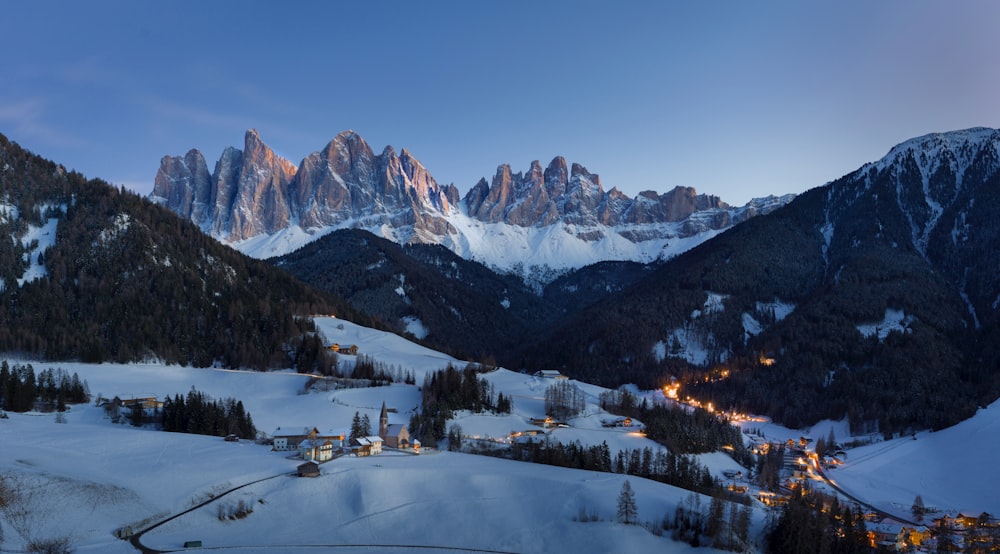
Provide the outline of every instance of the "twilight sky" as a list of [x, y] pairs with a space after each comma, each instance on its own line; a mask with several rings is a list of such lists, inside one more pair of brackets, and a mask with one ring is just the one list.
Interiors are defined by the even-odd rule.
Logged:
[[643, 189], [664, 192], [680, 184], [740, 205], [753, 197], [803, 191], [841, 176], [883, 156], [896, 143], [931, 132], [1000, 124], [1000, 2], [982, 1], [695, 2], [554, 0], [550, 1], [207, 2], [65, 1], [5, 2], [0, 17], [0, 133], [36, 153], [83, 173], [148, 194], [162, 157], [200, 148], [212, 168], [225, 146], [242, 147], [244, 130], [255, 127], [268, 145], [295, 164], [342, 131], [354, 128], [379, 152], [388, 144], [411, 151], [440, 183], [455, 183], [463, 194], [503, 162], [523, 172], [535, 158], [545, 164], [558, 154], [599, 174], [606, 190], [616, 186], [632, 197]]

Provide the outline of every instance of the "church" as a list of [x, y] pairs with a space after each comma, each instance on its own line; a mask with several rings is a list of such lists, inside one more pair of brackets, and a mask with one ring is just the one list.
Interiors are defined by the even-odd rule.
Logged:
[[389, 424], [388, 411], [385, 403], [383, 400], [379, 422], [379, 436], [384, 440], [384, 446], [389, 448], [404, 449], [409, 448], [411, 444], [410, 436], [405, 424]]

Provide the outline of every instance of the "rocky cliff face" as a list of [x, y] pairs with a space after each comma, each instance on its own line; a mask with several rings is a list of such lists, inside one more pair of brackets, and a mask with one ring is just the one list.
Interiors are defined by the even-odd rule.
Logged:
[[[513, 172], [508, 164], [500, 165], [490, 183], [482, 178], [461, 200], [457, 187], [437, 183], [426, 168], [404, 148], [398, 155], [391, 145], [378, 154], [354, 131], [341, 132], [322, 149], [305, 157], [297, 167], [274, 154], [253, 129], [246, 133], [244, 149], [226, 148], [211, 174], [200, 151], [162, 159], [151, 197], [198, 224], [204, 231], [225, 242], [248, 245], [248, 239], [278, 235], [292, 229], [301, 229], [297, 236], [320, 235], [323, 229], [346, 227], [364, 228], [396, 241], [447, 245], [459, 254], [504, 269], [529, 264], [559, 268], [576, 267], [608, 259], [650, 260], [664, 255], [670, 241], [710, 234], [758, 213], [764, 213], [787, 202], [790, 197], [733, 209], [715, 196], [699, 194], [693, 189], [680, 187], [663, 194], [647, 191], [632, 199], [615, 188], [605, 192], [599, 176], [558, 156], [544, 168], [535, 160], [526, 172]], [[578, 253], [582, 246], [551, 246], [566, 238], [589, 245], [611, 238], [591, 255], [565, 260], [566, 247]], [[489, 226], [512, 226], [525, 229], [524, 244], [489, 245], [505, 233]], [[301, 238], [276, 246], [272, 240], [266, 252], [248, 252], [261, 257], [283, 254], [303, 244]], [[527, 238], [529, 233], [541, 233], [556, 226], [564, 231], [555, 242]]]
[[298, 167], [274, 154], [254, 129], [246, 133], [244, 149], [226, 148], [210, 176], [202, 154], [194, 149], [183, 157], [163, 157], [151, 196], [201, 226], [203, 230], [227, 242], [237, 242], [260, 235], [277, 233], [295, 224], [307, 230], [340, 225], [356, 220], [399, 228], [403, 237], [441, 235], [449, 232], [446, 216], [457, 198], [457, 190], [451, 186], [440, 186], [418, 160], [405, 150], [398, 156], [390, 146], [377, 156], [361, 137], [352, 131], [340, 132], [325, 148], [306, 157]]

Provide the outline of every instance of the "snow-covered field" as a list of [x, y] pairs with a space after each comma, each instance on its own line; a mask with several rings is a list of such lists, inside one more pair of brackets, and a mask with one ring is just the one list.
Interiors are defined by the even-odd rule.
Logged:
[[[694, 551], [689, 546], [616, 521], [617, 496], [627, 478], [635, 491], [640, 520], [658, 524], [692, 493], [641, 478], [553, 467], [426, 449], [420, 455], [391, 451], [369, 458], [342, 457], [322, 465], [322, 476], [309, 480], [290, 476], [300, 461], [248, 441], [230, 443], [220, 438], [170, 433], [111, 423], [101, 407], [77, 405], [57, 424], [55, 414], [15, 414], [0, 420], [0, 476], [17, 494], [17, 508], [0, 510], [1, 551], [20, 550], [31, 541], [66, 537], [76, 552], [133, 552], [131, 545], [112, 535], [119, 528], [141, 529], [218, 495], [217, 499], [142, 536], [143, 544], [160, 550], [181, 549], [185, 541], [200, 540], [206, 546], [235, 546], [237, 551], [293, 551], [296, 546], [316, 551], [316, 545], [359, 545], [356, 551], [372, 551], [363, 545], [413, 545], [512, 552], [579, 552]], [[288, 372], [262, 373], [177, 367], [157, 364], [103, 365], [33, 362], [36, 370], [58, 366], [85, 379], [93, 395], [130, 397], [184, 394], [193, 387], [216, 398], [234, 397], [243, 401], [259, 430], [269, 433], [279, 426], [308, 425], [323, 429], [348, 427], [356, 411], [377, 422], [382, 401], [395, 410], [389, 421], [405, 423], [420, 401], [417, 387], [408, 385], [303, 393], [309, 377]], [[359, 345], [359, 352], [414, 373], [419, 384], [425, 374], [457, 361], [394, 336], [331, 318], [316, 318], [328, 341]], [[498, 391], [513, 395], [514, 413], [507, 416], [465, 415], [458, 418], [466, 434], [498, 435], [531, 427], [528, 418], [544, 416], [544, 379], [499, 369], [487, 375]], [[596, 444], [606, 440], [612, 449], [657, 445], [626, 430], [603, 430], [598, 409], [591, 405], [577, 428], [552, 430], [553, 438]], [[219, 510], [232, 510], [241, 501], [254, 509], [245, 519], [219, 521]], [[580, 384], [595, 401], [600, 389]], [[221, 497], [229, 488], [266, 479]], [[352, 356], [341, 356], [341, 363], [349, 367]]]
[[[338, 552], [371, 551], [366, 545], [395, 545], [401, 548], [377, 547], [378, 551], [401, 551], [405, 545], [511, 552], [581, 552], [695, 551], [689, 546], [616, 521], [617, 496], [627, 478], [636, 492], [640, 520], [658, 524], [692, 493], [635, 477], [560, 468], [426, 449], [418, 455], [390, 450], [371, 458], [341, 457], [323, 465], [321, 477], [306, 480], [289, 476], [300, 461], [248, 441], [230, 443], [219, 438], [169, 433], [112, 423], [98, 406], [74, 405], [61, 425], [54, 414], [14, 414], [0, 421], [0, 472], [5, 486], [17, 491], [18, 505], [0, 510], [0, 552], [17, 551], [33, 540], [67, 537], [76, 552], [133, 552], [131, 545], [112, 536], [116, 529], [128, 527], [139, 530], [214, 497], [219, 498], [142, 536], [144, 545], [165, 550], [182, 548], [184, 541], [199, 540], [206, 546], [234, 546], [236, 551], [294, 551], [294, 546], [322, 551], [321, 545], [358, 545]], [[193, 387], [216, 398], [234, 397], [243, 401], [259, 430], [270, 433], [278, 426], [315, 426], [321, 429], [346, 429], [356, 411], [376, 423], [382, 403], [395, 410], [389, 421], [406, 424], [420, 401], [418, 387], [398, 384], [386, 387], [304, 392], [309, 377], [288, 372], [257, 373], [148, 364], [110, 365], [34, 363], [36, 370], [58, 366], [86, 380], [93, 395], [130, 397], [184, 394]], [[999, 513], [1000, 497], [989, 470], [1000, 451], [1000, 401], [954, 428], [849, 450], [847, 464], [829, 473], [842, 488], [874, 504], [898, 513], [920, 493], [927, 506], [958, 511]], [[455, 420], [465, 436], [500, 439], [532, 427], [530, 417], [544, 417], [544, 392], [551, 380], [499, 369], [483, 376], [514, 402], [511, 415], [459, 413]], [[327, 341], [359, 345], [359, 352], [414, 374], [419, 385], [425, 375], [452, 363], [461, 368], [465, 364], [392, 335], [324, 316], [316, 320]], [[602, 427], [609, 416], [596, 406], [601, 388], [576, 382], [587, 397], [587, 410], [567, 427], [548, 430], [551, 440], [609, 445], [611, 450], [660, 447], [634, 431]], [[847, 439], [845, 423], [824, 422], [806, 431], [791, 430], [766, 422], [745, 422], [746, 430], [759, 430], [773, 440], [811, 436], [826, 437], [832, 425], [839, 441]], [[714, 474], [741, 468], [723, 453], [700, 456]], [[254, 509], [245, 519], [219, 521], [219, 511], [231, 510], [241, 502]], [[764, 514], [759, 509], [754, 516], [756, 533], [762, 529]], [[220, 497], [229, 488], [266, 479]], [[350, 367], [353, 357], [341, 356], [341, 364]]]

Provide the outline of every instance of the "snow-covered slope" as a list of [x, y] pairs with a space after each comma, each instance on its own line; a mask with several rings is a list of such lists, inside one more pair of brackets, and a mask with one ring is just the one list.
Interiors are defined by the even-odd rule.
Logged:
[[845, 464], [829, 474], [841, 488], [887, 510], [906, 513], [918, 494], [922, 496], [926, 507], [953, 514], [965, 513], [977, 516], [984, 511], [993, 514], [1000, 513], [1000, 492], [993, 469], [1000, 454], [1000, 441], [996, 440], [1000, 432], [1000, 400], [980, 410], [975, 416], [952, 427], [936, 432], [921, 432], [913, 436], [882, 442], [850, 450]]
[[[375, 458], [341, 457], [323, 465], [318, 479], [298, 479], [288, 476], [301, 461], [249, 441], [230, 443], [220, 438], [170, 433], [111, 423], [101, 407], [77, 405], [58, 424], [55, 414], [14, 414], [0, 421], [0, 479], [18, 490], [17, 504], [0, 510], [3, 551], [23, 549], [28, 542], [65, 538], [76, 552], [133, 552], [131, 545], [112, 536], [116, 530], [129, 527], [137, 531], [212, 498], [219, 498], [144, 535], [141, 542], [156, 549], [180, 549], [185, 541], [201, 540], [205, 547], [235, 547], [239, 552], [292, 551], [338, 545], [337, 552], [370, 551], [373, 544], [382, 552], [406, 551], [405, 545], [455, 550], [470, 549], [505, 552], [632, 552], [641, 551], [694, 552], [692, 547], [616, 521], [616, 498], [626, 478], [635, 491], [640, 520], [657, 524], [693, 493], [636, 477], [566, 469], [428, 449], [418, 455], [390, 450]], [[309, 376], [285, 372], [261, 373], [148, 364], [131, 365], [63, 363], [58, 366], [86, 381], [93, 394], [122, 397], [182, 395], [193, 387], [215, 398], [235, 397], [242, 400], [258, 428], [268, 433], [280, 426], [310, 425], [325, 429], [346, 428], [357, 411], [376, 422], [382, 402], [398, 411], [390, 414], [390, 423], [406, 423], [421, 399], [417, 386], [405, 385], [305, 393]], [[359, 345], [359, 352], [414, 374], [420, 383], [426, 373], [459, 361], [392, 335], [333, 318], [315, 319], [326, 340]], [[498, 370], [486, 375], [498, 390], [513, 395], [516, 408], [510, 416], [459, 417], [467, 434], [488, 434], [504, 418], [503, 427], [528, 428], [528, 417], [544, 415], [540, 395], [546, 383], [524, 374]], [[625, 431], [600, 430], [598, 409], [591, 405], [579, 429], [556, 439], [636, 447], [656, 444]], [[242, 502], [253, 510], [245, 519], [220, 520], [217, 514]], [[347, 370], [356, 357], [343, 355], [340, 363]], [[601, 389], [581, 384], [594, 400]], [[228, 489], [263, 480], [223, 496]], [[759, 530], [764, 515], [757, 513], [755, 527]], [[48, 364], [33, 362], [38, 370]]]

